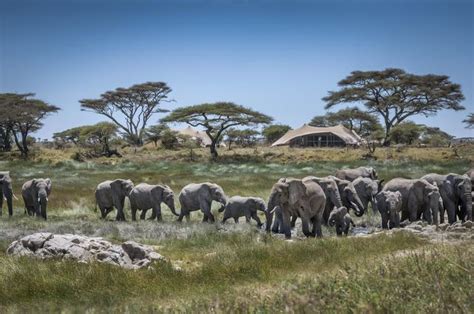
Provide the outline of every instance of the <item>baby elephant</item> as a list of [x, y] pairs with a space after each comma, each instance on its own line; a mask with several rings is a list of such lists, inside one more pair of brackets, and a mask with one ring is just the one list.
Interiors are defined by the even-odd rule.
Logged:
[[51, 181], [48, 177], [47, 179], [35, 179], [25, 182], [22, 188], [22, 195], [24, 202], [26, 211], [30, 216], [33, 215], [47, 219], [47, 208], [48, 198], [51, 192], [52, 186]]
[[332, 210], [329, 217], [328, 221], [328, 225], [331, 226], [335, 226], [337, 235], [341, 236], [343, 232], [347, 237], [351, 225], [354, 226], [356, 225], [354, 223], [348, 212], [346, 207], [340, 207]]
[[402, 194], [398, 191], [393, 192], [391, 191], [382, 191], [376, 195], [375, 200], [375, 205], [376, 209], [380, 212], [382, 220], [382, 228], [387, 229], [398, 228], [400, 223], [400, 213], [402, 205]]
[[152, 216], [149, 218], [152, 220], [156, 218], [159, 222], [162, 220], [161, 209], [161, 203], [165, 203], [174, 215], [179, 216], [175, 211], [174, 198], [174, 193], [167, 185], [151, 185], [144, 183], [140, 183], [131, 190], [129, 196], [132, 215], [132, 220], [136, 221], [136, 214], [137, 210], [142, 210], [140, 217], [141, 220], [145, 219], [147, 210], [152, 208]]
[[224, 211], [224, 216], [221, 223], [225, 223], [226, 220], [232, 217], [237, 224], [240, 217], [245, 216], [247, 223], [249, 223], [251, 218], [252, 218], [256, 221], [259, 228], [263, 225], [257, 214], [257, 209], [265, 213], [266, 213], [266, 205], [262, 198], [252, 197], [232, 196], [228, 201], [225, 207], [220, 207], [219, 212]]

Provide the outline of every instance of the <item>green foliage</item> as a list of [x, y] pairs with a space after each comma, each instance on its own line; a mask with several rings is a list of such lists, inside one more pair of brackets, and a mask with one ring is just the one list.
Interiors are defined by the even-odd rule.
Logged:
[[329, 112], [323, 116], [316, 116], [310, 121], [309, 125], [322, 127], [333, 126], [340, 124], [344, 125], [347, 128], [354, 131], [359, 135], [363, 137], [369, 137], [372, 132], [377, 132], [383, 128], [378, 121], [376, 116], [367, 112], [363, 111], [356, 107], [350, 107], [348, 108], [342, 109], [336, 112]]
[[5, 144], [8, 148], [12, 135], [18, 149], [21, 153], [22, 157], [27, 158], [29, 153], [31, 141], [27, 139], [32, 132], [39, 130], [43, 125], [42, 120], [52, 113], [58, 112], [61, 108], [48, 104], [42, 100], [31, 98], [35, 95], [32, 93], [22, 94], [8, 93], [0, 94], [0, 125], [3, 147], [5, 150]]
[[167, 96], [172, 90], [163, 82], [145, 82], [147, 83], [137, 84], [127, 88], [118, 88], [112, 91], [108, 91], [103, 94], [97, 99], [84, 99], [80, 100], [82, 110], [95, 112], [108, 118], [123, 132], [128, 136], [125, 137], [135, 145], [142, 145], [146, 127], [150, 118], [156, 113], [168, 111], [161, 108], [160, 103], [169, 101]]
[[156, 124], [158, 125], [153, 125], [147, 128], [145, 132], [145, 137], [146, 141], [151, 142], [153, 142], [156, 148], [158, 142], [162, 137], [165, 131], [168, 131], [169, 129], [168, 125], [164, 124]]
[[271, 144], [277, 140], [290, 130], [292, 129], [291, 127], [287, 125], [277, 124], [273, 124], [263, 129], [262, 134], [265, 138], [267, 143]]
[[186, 107], [177, 108], [167, 116], [160, 120], [164, 123], [172, 122], [185, 123], [193, 127], [203, 127], [211, 140], [210, 151], [213, 158], [217, 158], [218, 154], [216, 148], [217, 144], [221, 141], [224, 131], [232, 127], [241, 126], [256, 126], [260, 124], [269, 124], [273, 119], [266, 115], [245, 107], [229, 102], [217, 102], [215, 103], [207, 103]]
[[466, 128], [470, 129], [474, 128], [474, 113], [469, 113], [471, 114], [468, 114], [467, 118], [463, 120], [463, 124], [464, 123], [466, 124]]
[[234, 143], [242, 147], [250, 147], [255, 145], [257, 141], [257, 137], [260, 133], [258, 131], [251, 129], [242, 129], [244, 130], [229, 128], [225, 133], [229, 149], [230, 149], [232, 143]]
[[178, 148], [179, 144], [178, 137], [178, 132], [168, 129], [169, 130], [164, 130], [161, 135], [161, 142], [162, 146], [166, 149], [174, 149]]
[[460, 103], [464, 98], [459, 84], [452, 83], [448, 76], [431, 74], [425, 75], [410, 74], [400, 69], [389, 68], [381, 71], [355, 71], [338, 83], [340, 90], [336, 91], [330, 91], [328, 96], [323, 98], [326, 103], [326, 110], [341, 103], [362, 102], [369, 112], [379, 114], [384, 122], [387, 141], [392, 128], [412, 116], [421, 114], [426, 116], [433, 115], [442, 109], [461, 110], [465, 109]]
[[414, 143], [419, 139], [421, 134], [423, 130], [423, 127], [411, 121], [407, 121], [399, 124], [392, 129], [390, 133], [390, 139], [394, 142], [398, 144], [405, 144], [410, 145]]
[[325, 127], [332, 126], [328, 119], [327, 115], [320, 115], [312, 118], [312, 119], [309, 123], [310, 126], [319, 127]]
[[423, 129], [422, 131], [421, 138], [421, 143], [436, 147], [445, 146], [449, 145], [449, 144], [453, 137], [447, 133], [436, 127], [432, 127], [421, 125]]

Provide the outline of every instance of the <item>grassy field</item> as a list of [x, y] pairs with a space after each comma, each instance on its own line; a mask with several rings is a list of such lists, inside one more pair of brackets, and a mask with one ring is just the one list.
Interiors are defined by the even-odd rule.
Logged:
[[[474, 311], [472, 285], [474, 261], [474, 242], [435, 244], [403, 232], [367, 237], [304, 239], [297, 237], [291, 242], [244, 224], [200, 224], [201, 214], [195, 212], [190, 223], [176, 223], [173, 215], [163, 205], [164, 223], [147, 221], [128, 222], [100, 221], [94, 209], [93, 194], [96, 184], [106, 179], [129, 178], [136, 182], [167, 183], [177, 194], [186, 183], [209, 181], [220, 184], [228, 195], [252, 195], [266, 199], [274, 182], [284, 176], [328, 175], [345, 166], [370, 165], [376, 167], [380, 176], [387, 180], [394, 177], [418, 177], [429, 172], [464, 172], [473, 165], [468, 158], [443, 160], [432, 151], [416, 152], [426, 159], [399, 158], [364, 161], [354, 157], [343, 160], [305, 160], [299, 154], [295, 162], [269, 161], [239, 162], [235, 159], [214, 163], [202, 161], [170, 160], [160, 155], [139, 151], [134, 160], [131, 152], [122, 159], [99, 160], [81, 163], [51, 156], [42, 160], [22, 161], [0, 161], [0, 170], [10, 170], [14, 181], [15, 193], [19, 196], [22, 182], [35, 177], [52, 177], [53, 185], [47, 222], [24, 216], [21, 202], [15, 202], [14, 218], [0, 217], [0, 312], [84, 312], [151, 312], [155, 311], [222, 312], [283, 312], [470, 312]], [[102, 264], [78, 264], [61, 260], [40, 261], [6, 256], [4, 252], [10, 242], [24, 235], [38, 231], [45, 231], [100, 236], [117, 243], [130, 239], [153, 246], [170, 261], [161, 262], [147, 270], [129, 271]], [[364, 216], [355, 220], [359, 224], [378, 224], [378, 217]], [[333, 235], [333, 231], [324, 228], [324, 235]], [[433, 159], [426, 161], [430, 153]], [[187, 151], [176, 152], [186, 155]]]

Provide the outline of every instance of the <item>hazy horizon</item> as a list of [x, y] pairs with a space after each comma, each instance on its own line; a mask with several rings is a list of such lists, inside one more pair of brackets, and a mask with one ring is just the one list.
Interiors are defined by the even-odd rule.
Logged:
[[[374, 0], [322, 1], [102, 1], [16, 0], [0, 2], [0, 92], [34, 92], [38, 98], [62, 108], [60, 112], [49, 117], [41, 130], [35, 133], [34, 137], [49, 138], [54, 133], [71, 127], [105, 121], [105, 117], [80, 110], [79, 99], [96, 98], [105, 91], [148, 81], [164, 81], [174, 90], [169, 96], [177, 102], [162, 104], [168, 109], [208, 102], [229, 101], [258, 110], [273, 117], [276, 123], [290, 124], [294, 129], [310, 121], [313, 116], [325, 114], [323, 98], [329, 90], [337, 90], [337, 82], [355, 70], [380, 70], [390, 67], [403, 69], [411, 73], [449, 75], [452, 82], [461, 84], [466, 100], [462, 102], [465, 111], [441, 111], [434, 117], [417, 116], [410, 120], [437, 127], [457, 137], [474, 136], [473, 130], [466, 129], [462, 121], [474, 108], [474, 1], [423, 0], [417, 1], [391, 0], [380, 3]], [[356, 104], [337, 105], [331, 112]], [[153, 124], [165, 115], [159, 114], [149, 121]]]

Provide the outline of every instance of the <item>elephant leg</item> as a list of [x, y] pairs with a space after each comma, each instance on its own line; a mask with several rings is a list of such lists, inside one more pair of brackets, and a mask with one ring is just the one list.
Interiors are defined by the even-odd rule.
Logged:
[[280, 231], [280, 223], [277, 217], [276, 216], [272, 226], [271, 231], [274, 233], [279, 233]]
[[454, 203], [452, 202], [448, 203], [447, 204], [446, 209], [448, 216], [448, 221], [451, 225], [452, 224], [456, 222], [456, 208]]
[[223, 224], [230, 218], [225, 216], [224, 216], [221, 222]]
[[301, 218], [302, 222], [302, 226], [303, 234], [307, 237], [311, 237], [312, 235], [312, 234], [309, 229], [309, 222], [307, 218], [303, 218], [303, 217]]
[[245, 216], [246, 222], [246, 223], [250, 223], [251, 219], [251, 215], [247, 215]]
[[187, 212], [184, 207], [181, 207], [181, 209], [179, 217], [177, 219], [178, 222], [182, 222], [182, 221], [185, 215], [188, 221], [189, 221]]
[[186, 216], [186, 220], [189, 224], [190, 220], [190, 213], [189, 212], [184, 216]]
[[294, 228], [296, 224], [296, 222], [298, 217], [295, 215], [293, 217], [292, 215], [291, 224], [291, 228]]
[[285, 238], [290, 239], [291, 237], [291, 224], [290, 219], [291, 219], [290, 215], [288, 211], [283, 209], [282, 216], [282, 230], [285, 235]]
[[445, 211], [444, 206], [442, 206], [439, 208], [439, 212], [440, 218], [439, 217], [440, 223], [444, 223], [445, 219]]
[[[211, 212], [211, 204], [204, 201], [200, 203], [201, 211], [203, 212], [204, 216], [203, 222], [204, 222], [210, 221], [211, 223], [215, 222], [215, 219], [212, 213]], [[204, 220], [205, 218], [205, 221]]]
[[323, 237], [322, 230], [322, 221], [323, 219], [322, 214], [321, 216], [317, 216], [314, 218], [313, 227], [313, 234], [320, 238]]
[[430, 208], [426, 208], [423, 212], [423, 219], [425, 220], [430, 224], [434, 223], [433, 222], [432, 216], [433, 216]]
[[415, 209], [411, 209], [409, 212], [409, 221], [416, 221], [418, 217], [417, 218], [418, 210], [416, 208]]
[[258, 214], [257, 213], [253, 213], [252, 216], [253, 219], [257, 222], [257, 226], [260, 228], [263, 224], [258, 216]]
[[204, 222], [208, 222], [209, 218], [205, 213], [202, 220], [203, 224]]
[[382, 215], [382, 229], [388, 229], [388, 217], [386, 215]]
[[234, 221], [237, 225], [239, 222], [239, 217], [234, 217]]
[[136, 221], [136, 216], [137, 208], [133, 206], [131, 206], [131, 211], [132, 221]]
[[140, 215], [140, 220], [144, 220], [146, 219], [146, 215], [148, 210], [146, 209], [142, 210], [142, 211]]
[[162, 216], [161, 210], [161, 206], [159, 206], [153, 209], [152, 210], [154, 214], [155, 218], [156, 216], [157, 221], [163, 221]]

